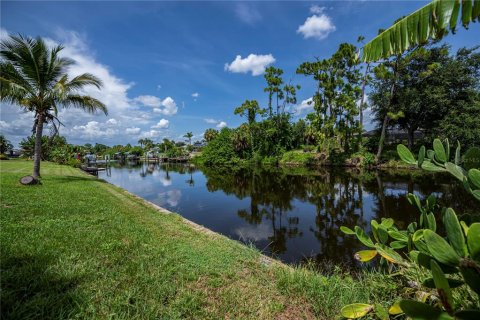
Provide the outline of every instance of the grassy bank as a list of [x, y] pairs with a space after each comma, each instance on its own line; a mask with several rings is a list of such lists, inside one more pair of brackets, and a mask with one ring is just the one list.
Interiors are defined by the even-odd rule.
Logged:
[[264, 319], [332, 318], [337, 316], [342, 305], [354, 302], [390, 302], [395, 287], [379, 274], [365, 274], [355, 280], [339, 271], [328, 277], [302, 268], [294, 269], [278, 263], [266, 263], [259, 252], [219, 235], [206, 233], [185, 222], [180, 216], [159, 211], [121, 189], [89, 176], [74, 168], [47, 163], [42, 164], [42, 185], [25, 187], [18, 183], [18, 178], [31, 172], [32, 162], [18, 160], [0, 161], [1, 185], [0, 201], [1, 215], [1, 319], [60, 318], [182, 319], [186, 318], [223, 319], [229, 318]]

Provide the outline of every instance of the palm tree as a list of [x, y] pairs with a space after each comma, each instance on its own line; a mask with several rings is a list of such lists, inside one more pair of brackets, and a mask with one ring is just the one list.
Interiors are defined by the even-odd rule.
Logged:
[[139, 139], [138, 142], [138, 143], [143, 149], [143, 147], [145, 143], [145, 139], [141, 138], [143, 139]]
[[190, 146], [191, 144], [191, 140], [193, 136], [193, 133], [192, 132], [188, 132], [183, 136], [188, 139]]
[[40, 178], [41, 145], [43, 128], [44, 124], [50, 122], [55, 125], [55, 121], [61, 124], [57, 117], [59, 107], [67, 108], [71, 107], [78, 108], [90, 113], [94, 113], [99, 110], [107, 114], [107, 108], [102, 102], [87, 95], [78, 94], [78, 90], [90, 85], [101, 88], [102, 84], [100, 80], [91, 74], [86, 73], [70, 79], [67, 74], [67, 68], [75, 62], [73, 60], [58, 56], [63, 47], [59, 45], [49, 49], [41, 37], [34, 38], [20, 36], [11, 36], [0, 43], [0, 55], [2, 59], [0, 63], [0, 101], [18, 105], [23, 109], [35, 114], [34, 128], [35, 134], [34, 164], [33, 175], [35, 179]]
[[2, 134], [1, 136], [0, 134], [0, 154], [3, 154], [13, 149], [13, 146], [9, 140]]

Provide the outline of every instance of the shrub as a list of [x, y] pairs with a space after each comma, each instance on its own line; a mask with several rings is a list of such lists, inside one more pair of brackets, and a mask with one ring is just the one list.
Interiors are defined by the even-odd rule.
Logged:
[[9, 160], [9, 157], [8, 156], [4, 154], [0, 154], [0, 160]]
[[302, 165], [306, 166], [313, 165], [315, 162], [315, 157], [313, 153], [306, 152], [295, 150], [291, 151], [285, 152], [279, 162], [280, 164], [285, 165]]
[[234, 149], [232, 142], [232, 130], [228, 128], [223, 128], [215, 138], [209, 142], [207, 146], [205, 147], [201, 156], [201, 162], [208, 166], [212, 166], [225, 165], [237, 163], [239, 159]]

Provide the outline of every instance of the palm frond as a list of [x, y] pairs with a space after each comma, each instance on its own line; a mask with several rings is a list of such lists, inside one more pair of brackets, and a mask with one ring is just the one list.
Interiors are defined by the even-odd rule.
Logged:
[[480, 18], [480, 0], [433, 0], [433, 1], [409, 15], [401, 19], [367, 43], [363, 48], [363, 61], [370, 62], [400, 54], [414, 46], [424, 44], [430, 39], [442, 39], [450, 31], [454, 33], [458, 24], [458, 17], [461, 12], [461, 23], [466, 29], [470, 23], [477, 22]]
[[94, 113], [98, 111], [102, 111], [106, 115], [109, 113], [105, 105], [100, 101], [96, 99], [89, 96], [74, 94], [68, 94], [65, 98], [58, 102], [62, 104], [66, 108], [71, 107], [78, 108], [90, 113]]

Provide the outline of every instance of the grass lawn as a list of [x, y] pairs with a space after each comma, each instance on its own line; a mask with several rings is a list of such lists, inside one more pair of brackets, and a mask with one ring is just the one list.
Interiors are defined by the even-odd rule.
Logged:
[[42, 185], [24, 186], [18, 183], [20, 177], [31, 173], [33, 163], [21, 160], [0, 161], [1, 257], [1, 319], [95, 318], [138, 319], [288, 319], [316, 318], [329, 319], [336, 317], [344, 304], [355, 302], [390, 302], [396, 289], [384, 276], [368, 273], [355, 280], [341, 272], [327, 276], [301, 268], [291, 268], [279, 263], [265, 264], [259, 252], [219, 235], [206, 233], [193, 227], [176, 214], [162, 213], [124, 191], [73, 168], [49, 163], [42, 163]]

